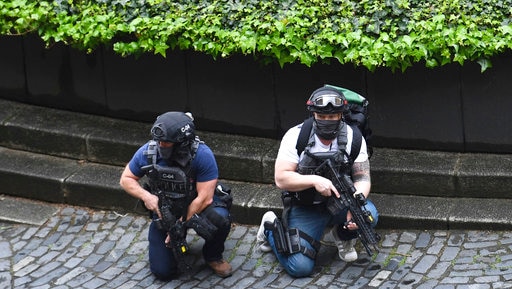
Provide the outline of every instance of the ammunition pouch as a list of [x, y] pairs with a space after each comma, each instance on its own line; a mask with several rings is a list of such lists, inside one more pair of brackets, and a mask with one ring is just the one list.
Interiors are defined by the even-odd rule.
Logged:
[[[159, 209], [162, 215], [162, 220], [156, 219], [157, 225], [158, 227], [168, 231], [171, 226], [173, 226], [177, 219], [183, 218], [186, 214], [190, 203], [196, 196], [194, 186], [189, 180], [184, 171], [178, 167], [169, 167], [153, 164], [145, 167], [144, 169], [149, 178], [149, 183], [144, 185], [144, 189], [157, 196], [159, 200]], [[156, 215], [150, 211], [150, 218], [155, 219]]]

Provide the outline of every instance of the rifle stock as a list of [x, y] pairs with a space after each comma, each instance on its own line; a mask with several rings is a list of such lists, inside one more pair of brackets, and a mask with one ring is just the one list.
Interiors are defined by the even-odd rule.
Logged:
[[335, 215], [347, 206], [352, 215], [353, 221], [358, 225], [357, 235], [369, 255], [372, 256], [374, 250], [378, 252], [379, 251], [377, 245], [381, 238], [375, 231], [371, 225], [373, 221], [373, 217], [369, 211], [364, 208], [366, 200], [362, 194], [357, 199], [353, 196], [356, 190], [350, 177], [345, 175], [341, 176], [333, 167], [331, 159], [328, 158], [318, 167], [317, 172], [324, 172], [323, 175], [330, 179], [340, 194], [340, 198], [338, 198], [334, 195], [329, 199], [328, 208], [331, 214]]

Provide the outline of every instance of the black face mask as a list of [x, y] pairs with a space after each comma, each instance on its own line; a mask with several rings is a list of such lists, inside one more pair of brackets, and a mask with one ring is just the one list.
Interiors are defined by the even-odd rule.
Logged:
[[158, 151], [161, 157], [165, 160], [170, 164], [175, 163], [183, 167], [187, 165], [191, 158], [191, 151], [189, 143], [183, 143], [181, 144], [175, 144], [171, 147], [164, 147], [158, 146]]
[[335, 139], [338, 135], [340, 126], [341, 124], [341, 120], [319, 120], [315, 119], [315, 121], [316, 127], [315, 132], [317, 135], [319, 137], [326, 140], [331, 140]]
[[171, 156], [171, 160], [173, 161], [182, 167], [184, 167], [188, 164], [192, 157], [191, 154], [191, 148], [190, 144], [179, 144], [174, 150]]
[[170, 160], [171, 158], [173, 153], [174, 147], [164, 147], [158, 146], [158, 150], [159, 154], [162, 158], [166, 160]]

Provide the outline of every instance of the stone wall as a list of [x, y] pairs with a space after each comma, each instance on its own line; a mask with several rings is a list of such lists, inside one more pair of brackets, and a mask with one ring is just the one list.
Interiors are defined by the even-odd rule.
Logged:
[[508, 52], [493, 58], [493, 67], [481, 74], [479, 64], [468, 63], [462, 67], [455, 64], [429, 69], [420, 64], [401, 72], [392, 72], [388, 69], [380, 68], [373, 72], [350, 65], [330, 64], [318, 64], [308, 68], [302, 65], [263, 65], [249, 56], [237, 56], [215, 60], [210, 56], [187, 51], [172, 51], [164, 58], [158, 55], [144, 55], [139, 58], [131, 57], [124, 58], [106, 49], [98, 49], [89, 55], [61, 44], [48, 48], [36, 36], [14, 37], [0, 36], [0, 98], [44, 106], [143, 122], [152, 122], [157, 114], [171, 110], [187, 110], [194, 114], [199, 130], [278, 139], [290, 127], [306, 118], [305, 102], [311, 92], [325, 83], [346, 87], [367, 97], [370, 103], [370, 123], [373, 130], [373, 145], [378, 147], [470, 152], [512, 153], [512, 114], [508, 111], [512, 104], [512, 83], [509, 76], [512, 68], [512, 54]]

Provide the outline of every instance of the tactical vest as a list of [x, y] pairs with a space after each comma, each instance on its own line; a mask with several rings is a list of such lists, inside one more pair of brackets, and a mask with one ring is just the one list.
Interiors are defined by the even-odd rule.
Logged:
[[[347, 141], [347, 126], [345, 123], [340, 129], [337, 139], [338, 146], [338, 150], [328, 157], [332, 159], [335, 169], [342, 175], [351, 175], [351, 159], [346, 151]], [[304, 150], [304, 154], [302, 158], [299, 162], [297, 168], [297, 173], [304, 175], [318, 174], [316, 171], [323, 161], [323, 159], [316, 155], [321, 154], [325, 156], [325, 152], [321, 153], [314, 153], [310, 151], [315, 144], [314, 129], [312, 129], [309, 138], [308, 142]], [[294, 195], [297, 201], [301, 204], [307, 205], [317, 203], [323, 203], [328, 199], [319, 193], [313, 187], [302, 191], [296, 192]]]
[[148, 186], [151, 193], [164, 198], [171, 207], [170, 210], [173, 215], [178, 218], [186, 215], [188, 206], [197, 196], [195, 185], [195, 181], [191, 176], [191, 163], [197, 151], [197, 148], [201, 142], [197, 136], [191, 145], [191, 158], [186, 167], [174, 166], [164, 166], [157, 164], [157, 154], [158, 142], [153, 140], [149, 142], [148, 149], [144, 153], [151, 164], [146, 172], [149, 181]]

